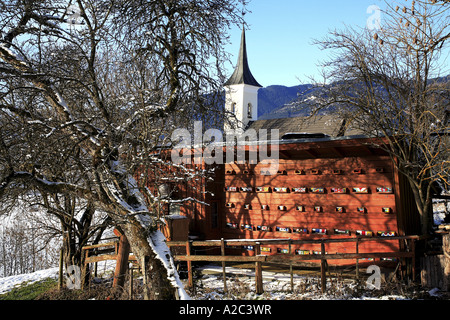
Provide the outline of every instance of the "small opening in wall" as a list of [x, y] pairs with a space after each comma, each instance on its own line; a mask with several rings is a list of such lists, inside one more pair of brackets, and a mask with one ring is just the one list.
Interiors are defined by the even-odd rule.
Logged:
[[236, 112], [236, 104], [234, 101], [231, 105], [231, 112], [234, 113]]

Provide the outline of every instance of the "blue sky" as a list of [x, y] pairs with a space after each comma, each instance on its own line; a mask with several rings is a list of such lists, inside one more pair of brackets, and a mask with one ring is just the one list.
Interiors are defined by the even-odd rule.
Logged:
[[[244, 17], [250, 28], [246, 31], [248, 59], [251, 71], [258, 82], [265, 87], [271, 85], [279, 85], [292, 86], [304, 83], [310, 83], [308, 76], [317, 75], [318, 63], [325, 59], [327, 52], [321, 52], [318, 47], [312, 44], [313, 39], [322, 39], [331, 29], [342, 29], [344, 25], [364, 27], [373, 13], [367, 13], [367, 9], [372, 5], [376, 5], [382, 8], [384, 3], [380, 0], [323, 0], [319, 1], [305, 0], [252, 0], [248, 7], [251, 12]], [[226, 47], [227, 51], [232, 54], [231, 64], [227, 65], [228, 72], [230, 76], [237, 59], [240, 41], [241, 29], [235, 27], [231, 32], [231, 44]]]

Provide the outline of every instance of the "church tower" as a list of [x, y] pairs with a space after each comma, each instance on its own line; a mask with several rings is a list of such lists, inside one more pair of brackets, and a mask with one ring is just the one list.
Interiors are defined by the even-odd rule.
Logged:
[[225, 90], [225, 102], [226, 118], [224, 126], [224, 131], [234, 130], [243, 132], [247, 126], [249, 122], [257, 120], [258, 112], [258, 100], [257, 96], [258, 90], [262, 87], [255, 79], [251, 73], [248, 64], [246, 47], [245, 28], [243, 28], [242, 33], [239, 55], [236, 67], [230, 79], [224, 84]]

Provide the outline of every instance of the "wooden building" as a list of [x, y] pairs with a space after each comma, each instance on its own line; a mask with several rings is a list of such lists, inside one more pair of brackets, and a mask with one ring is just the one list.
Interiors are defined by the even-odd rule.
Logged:
[[[276, 174], [268, 174], [266, 165], [260, 163], [252, 164], [248, 162], [244, 164], [230, 163], [216, 167], [215, 174], [212, 180], [204, 179], [194, 184], [177, 185], [176, 197], [183, 199], [191, 197], [202, 200], [185, 203], [180, 209], [180, 213], [188, 217], [190, 222], [190, 236], [201, 239], [325, 239], [346, 238], [357, 235], [371, 237], [378, 237], [380, 241], [362, 244], [359, 249], [361, 253], [375, 251], [399, 251], [399, 243], [383, 242], [383, 238], [396, 235], [414, 235], [420, 233], [420, 221], [412, 199], [408, 185], [394, 167], [390, 156], [381, 149], [376, 147], [372, 139], [361, 137], [342, 137], [336, 138], [302, 139], [281, 141], [279, 145], [280, 160]], [[326, 251], [332, 253], [354, 253], [354, 243], [327, 244]], [[320, 246], [314, 245], [291, 248], [298, 254], [309, 254], [320, 250]], [[263, 248], [267, 255], [286, 252], [286, 246]], [[208, 190], [213, 194], [203, 193]]]
[[[342, 127], [342, 121], [333, 116], [324, 116], [307, 123], [298, 118], [258, 120], [256, 97], [259, 85], [251, 74], [248, 65], [245, 44], [245, 32], [243, 31], [239, 58], [235, 72], [226, 85], [226, 109], [237, 116], [225, 127], [225, 131], [238, 127], [242, 130], [279, 129], [279, 138], [275, 144], [279, 149], [279, 159], [277, 171], [268, 173], [267, 164], [247, 159], [244, 163], [233, 162], [206, 166], [205, 164], [194, 166], [196, 171], [214, 167], [214, 174], [210, 177], [187, 182], [172, 181], [171, 185], [172, 195], [175, 199], [197, 199], [177, 204], [167, 209], [167, 213], [188, 216], [190, 237], [200, 239], [324, 239], [347, 238], [357, 235], [371, 237], [377, 237], [380, 241], [363, 243], [359, 248], [360, 253], [378, 251], [399, 251], [400, 242], [382, 241], [392, 235], [412, 235], [420, 233], [420, 221], [407, 182], [395, 169], [391, 158], [379, 145], [380, 139], [361, 136], [359, 131]], [[331, 243], [326, 245], [325, 250], [330, 253], [354, 253], [354, 243]], [[320, 251], [320, 245], [306, 244], [292, 248], [296, 254], [309, 254]], [[281, 254], [287, 251], [287, 246], [268, 246], [260, 249], [264, 254]], [[248, 147], [247, 154], [259, 148], [257, 144]], [[251, 254], [252, 248], [241, 248], [243, 254]]]

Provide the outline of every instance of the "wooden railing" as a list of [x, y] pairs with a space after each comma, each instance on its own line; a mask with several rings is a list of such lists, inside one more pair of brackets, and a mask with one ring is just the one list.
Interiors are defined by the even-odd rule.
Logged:
[[84, 278], [89, 270], [89, 263], [95, 263], [94, 276], [96, 276], [96, 267], [98, 262], [110, 260], [116, 260], [116, 267], [114, 276], [113, 287], [119, 286], [123, 286], [125, 273], [128, 268], [127, 266], [129, 261], [136, 261], [136, 257], [129, 252], [129, 245], [126, 237], [119, 236], [111, 241], [93, 245], [82, 246], [82, 255], [84, 255], [84, 265], [82, 271], [82, 277]]
[[[201, 241], [170, 241], [166, 243], [170, 248], [185, 247], [185, 254], [177, 254], [176, 249], [173, 256], [175, 261], [186, 261], [188, 269], [188, 287], [194, 287], [192, 262], [222, 262], [224, 288], [226, 292], [226, 262], [255, 263], [255, 277], [256, 291], [259, 295], [263, 292], [262, 263], [272, 263], [289, 265], [292, 285], [292, 267], [294, 263], [305, 261], [320, 261], [322, 293], [326, 290], [326, 269], [328, 260], [345, 259], [356, 259], [356, 276], [359, 277], [359, 259], [376, 258], [411, 258], [411, 270], [412, 280], [415, 281], [416, 269], [416, 241], [426, 239], [422, 236], [410, 235], [412, 236], [372, 237], [359, 236], [348, 238], [303, 240], [281, 239], [228, 239]], [[105, 243], [83, 247], [83, 254], [85, 254], [85, 267], [83, 271], [87, 272], [87, 264], [108, 260], [117, 260], [119, 253], [119, 240]], [[372, 241], [384, 242], [395, 241], [402, 242], [403, 251], [369, 252], [363, 253], [359, 251], [361, 243]], [[325, 244], [355, 242], [355, 253], [326, 253]], [[292, 246], [305, 244], [320, 244], [321, 249], [319, 254], [312, 254], [298, 255], [292, 250]], [[288, 254], [261, 254], [261, 247], [265, 245], [288, 245]], [[226, 255], [226, 248], [241, 247], [243, 246], [253, 246], [254, 252], [253, 256], [235, 255]], [[193, 248], [206, 247], [220, 249], [220, 254], [210, 255], [199, 255], [193, 254]], [[129, 254], [128, 261], [136, 260], [133, 254]]]
[[117, 256], [119, 240], [118, 240], [92, 245], [85, 246], [81, 249], [85, 257], [85, 264], [93, 263], [102, 261], [111, 260], [116, 260]]
[[[188, 241], [177, 241], [167, 242], [168, 247], [186, 247], [186, 253], [185, 255], [174, 254], [174, 260], [179, 261], [186, 261], [188, 268], [188, 285], [193, 287], [193, 277], [192, 262], [196, 261], [211, 262], [222, 262], [224, 281], [224, 288], [226, 291], [225, 266], [225, 262], [232, 262], [255, 263], [255, 277], [256, 291], [259, 295], [263, 292], [262, 281], [262, 263], [267, 263], [290, 264], [292, 279], [292, 264], [296, 262], [312, 260], [319, 260], [321, 268], [321, 276], [322, 292], [325, 292], [326, 282], [326, 268], [328, 260], [339, 259], [356, 259], [356, 275], [359, 276], [359, 259], [374, 258], [408, 258], [412, 259], [411, 264], [413, 281], [415, 281], [416, 249], [415, 241], [425, 239], [420, 236], [413, 235], [409, 236], [375, 237], [366, 237], [360, 236], [349, 238], [332, 239], [300, 240], [284, 239], [230, 240]], [[371, 241], [403, 241], [403, 245], [404, 251], [395, 251], [359, 253], [359, 245], [363, 242], [368, 242]], [[355, 253], [325, 253], [325, 244], [332, 243], [342, 243], [345, 242], [355, 242]], [[314, 254], [296, 255], [292, 250], [291, 245], [320, 244], [321, 248], [320, 254]], [[255, 253], [253, 256], [232, 255], [225, 255], [225, 247], [239, 247], [241, 246], [253, 246]], [[261, 254], [261, 245], [288, 245], [289, 249], [287, 254]], [[220, 255], [192, 255], [192, 247], [216, 247], [220, 248]]]

